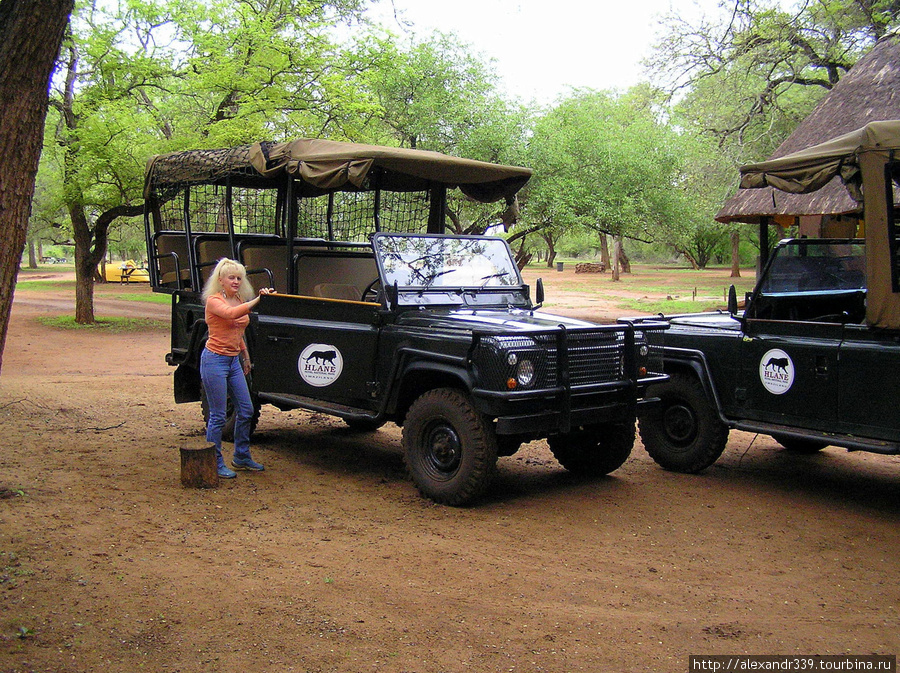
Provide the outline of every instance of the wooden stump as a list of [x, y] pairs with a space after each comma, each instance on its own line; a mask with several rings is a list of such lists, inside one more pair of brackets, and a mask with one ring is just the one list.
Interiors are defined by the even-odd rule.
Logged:
[[215, 488], [220, 484], [217, 469], [215, 445], [197, 447], [181, 447], [180, 451], [181, 459], [181, 483], [183, 487], [196, 488]]

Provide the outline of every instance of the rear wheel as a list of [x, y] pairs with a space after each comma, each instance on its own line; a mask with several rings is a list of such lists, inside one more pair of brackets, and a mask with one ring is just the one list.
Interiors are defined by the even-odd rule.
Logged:
[[422, 495], [438, 503], [457, 506], [471, 503], [485, 492], [496, 474], [497, 446], [495, 437], [483, 416], [476, 410], [467, 396], [459, 390], [444, 388], [427, 391], [411, 405], [404, 423], [402, 439], [408, 473]]
[[635, 438], [635, 428], [633, 423], [613, 423], [585, 426], [573, 430], [569, 433], [550, 436], [547, 441], [553, 455], [564, 468], [576, 474], [588, 476], [600, 476], [608, 474], [617, 469], [626, 462], [631, 453]]
[[678, 472], [695, 473], [704, 469], [716, 461], [724, 450], [727, 443], [729, 429], [718, 417], [715, 409], [709, 401], [699, 380], [695, 377], [675, 372], [667, 382], [654, 386], [648, 391], [648, 395], [660, 398], [661, 402], [646, 413], [639, 421], [640, 435], [645, 448], [654, 461], [666, 469]]

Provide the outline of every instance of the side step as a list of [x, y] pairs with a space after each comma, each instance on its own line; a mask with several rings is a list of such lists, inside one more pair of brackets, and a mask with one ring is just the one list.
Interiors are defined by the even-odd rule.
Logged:
[[782, 435], [788, 437], [818, 441], [834, 446], [845, 448], [851, 451], [864, 451], [887, 455], [900, 454], [900, 443], [883, 440], [860, 438], [843, 434], [829, 433], [755, 421], [738, 421], [733, 423], [733, 427], [739, 430], [768, 435]]
[[329, 414], [343, 419], [361, 421], [374, 421], [378, 422], [385, 420], [383, 416], [376, 412], [301, 396], [288, 394], [259, 393], [258, 397], [263, 402], [269, 403], [283, 410], [292, 409], [304, 409]]

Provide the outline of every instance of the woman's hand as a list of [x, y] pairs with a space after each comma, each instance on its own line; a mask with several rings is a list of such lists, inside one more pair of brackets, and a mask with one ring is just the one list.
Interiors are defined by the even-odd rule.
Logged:
[[273, 288], [262, 288], [258, 291], [260, 296], [265, 295], [277, 294], [276, 290]]
[[245, 357], [241, 359], [242, 369], [245, 376], [249, 375], [251, 371], [252, 367], [249, 357]]

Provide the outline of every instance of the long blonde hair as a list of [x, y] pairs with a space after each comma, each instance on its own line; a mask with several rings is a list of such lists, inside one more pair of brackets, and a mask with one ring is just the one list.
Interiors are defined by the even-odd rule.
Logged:
[[202, 291], [201, 298], [204, 304], [205, 304], [209, 297], [222, 291], [222, 286], [220, 282], [221, 277], [233, 271], [239, 273], [242, 277], [242, 281], [237, 294], [240, 299], [245, 302], [251, 300], [254, 295], [254, 290], [247, 277], [246, 270], [242, 264], [234, 260], [227, 258], [221, 258], [216, 265], [206, 282]]

